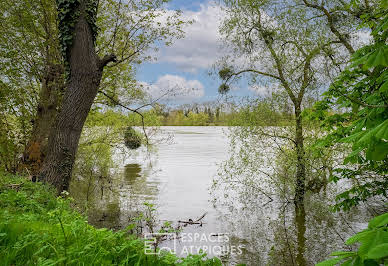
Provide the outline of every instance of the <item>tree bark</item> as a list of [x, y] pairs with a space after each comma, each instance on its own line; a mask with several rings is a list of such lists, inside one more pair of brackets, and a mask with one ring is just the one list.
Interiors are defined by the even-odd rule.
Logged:
[[80, 8], [80, 13], [75, 26], [72, 43], [67, 60], [70, 67], [70, 77], [66, 84], [66, 90], [63, 101], [62, 106], [54, 127], [50, 134], [48, 146], [48, 152], [39, 175], [39, 180], [54, 185], [60, 194], [63, 190], [68, 190], [73, 166], [83, 126], [97, 93], [101, 79], [104, 66], [110, 62], [115, 60], [115, 56], [110, 56], [100, 59], [95, 52], [95, 47], [91, 28], [86, 19], [84, 7], [85, 3], [81, 1]]
[[306, 172], [305, 169], [305, 153], [304, 146], [303, 129], [300, 104], [295, 105], [295, 112], [296, 126], [295, 139], [297, 158], [297, 162], [295, 184], [295, 195], [294, 199], [295, 211], [295, 221], [297, 232], [297, 240], [298, 244], [297, 251], [297, 255], [296, 259], [297, 265], [302, 266], [306, 265], [306, 261], [304, 257], [305, 244], [306, 240], [305, 236], [306, 226], [306, 216], [304, 203], [305, 193], [306, 188], [305, 187]]
[[64, 88], [64, 81], [63, 77], [64, 71], [62, 65], [47, 63], [46, 69], [42, 81], [42, 86], [39, 97], [39, 101], [36, 115], [33, 121], [33, 128], [31, 134], [24, 151], [22, 161], [19, 167], [20, 172], [27, 169], [30, 175], [35, 176], [38, 174], [41, 168], [45, 157], [47, 153], [48, 138], [51, 130], [54, 126], [55, 120], [57, 116], [61, 102]]

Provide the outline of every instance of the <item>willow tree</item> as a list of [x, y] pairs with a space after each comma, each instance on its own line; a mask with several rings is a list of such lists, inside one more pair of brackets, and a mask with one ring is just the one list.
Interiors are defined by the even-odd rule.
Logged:
[[[119, 72], [120, 64], [137, 62], [144, 59], [144, 52], [156, 42], [161, 41], [169, 42], [175, 37], [180, 37], [182, 33], [181, 28], [183, 24], [179, 19], [179, 13], [174, 12], [169, 16], [159, 8], [167, 1], [104, 1], [100, 3], [96, 0], [57, 0], [59, 38], [64, 60], [67, 76], [66, 87], [61, 108], [54, 126], [49, 136], [48, 153], [39, 175], [40, 180], [54, 185], [59, 192], [68, 189], [78, 144], [84, 123], [99, 90], [104, 71], [108, 67], [117, 67]], [[99, 24], [99, 22], [106, 23], [109, 19], [103, 11], [108, 7], [114, 7], [113, 25]], [[99, 38], [99, 28], [105, 33]], [[100, 45], [98, 50], [96, 44]]]
[[295, 165], [294, 190], [293, 200], [295, 212], [295, 220], [298, 244], [296, 260], [297, 265], [307, 265], [304, 257], [306, 222], [305, 197], [307, 188], [304, 126], [302, 116], [303, 107], [308, 94], [323, 88], [326, 81], [324, 77], [325, 70], [324, 66], [331, 65], [332, 60], [340, 60], [340, 54], [335, 54], [328, 52], [342, 49], [341, 41], [324, 26], [310, 17], [311, 12], [306, 9], [293, 9], [290, 2], [280, 3], [276, 1], [256, 1], [246, 0], [242, 1], [224, 0], [227, 15], [221, 28], [225, 41], [229, 44], [238, 60], [226, 59], [219, 73], [224, 82], [220, 87], [220, 92], [224, 93], [228, 91], [231, 83], [238, 77], [246, 73], [251, 74], [253, 82], [276, 87], [285, 92], [293, 108], [294, 134], [284, 138], [293, 145], [296, 159]]

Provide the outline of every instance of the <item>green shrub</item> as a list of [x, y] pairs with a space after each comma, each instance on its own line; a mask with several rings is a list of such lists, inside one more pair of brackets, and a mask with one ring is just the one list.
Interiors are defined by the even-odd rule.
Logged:
[[48, 186], [40, 183], [34, 183], [24, 178], [10, 175], [0, 172], [0, 265], [222, 265], [218, 259], [207, 259], [205, 255], [193, 255], [182, 259], [170, 254], [165, 254], [158, 256], [144, 255], [144, 242], [130, 234], [125, 230], [116, 232], [106, 229], [98, 229], [88, 224], [86, 219], [71, 207], [72, 198], [55, 197], [55, 191]]
[[131, 127], [127, 127], [124, 133], [124, 139], [126, 147], [133, 150], [139, 148], [141, 145], [142, 140], [140, 134], [135, 130]]
[[368, 225], [368, 228], [360, 232], [349, 238], [346, 242], [347, 245], [352, 245], [356, 243], [360, 243], [359, 247], [357, 251], [338, 251], [331, 254], [334, 258], [318, 263], [317, 266], [332, 266], [340, 264], [344, 266], [351, 265], [357, 266], [368, 265], [373, 266], [384, 265], [388, 265], [388, 212], [371, 220]]

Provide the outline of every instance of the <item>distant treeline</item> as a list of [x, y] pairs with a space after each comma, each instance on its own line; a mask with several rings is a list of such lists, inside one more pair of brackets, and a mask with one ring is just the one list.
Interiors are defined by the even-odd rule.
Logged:
[[[162, 105], [157, 105], [152, 109], [142, 112], [143, 119], [145, 126], [240, 126], [249, 125], [276, 126], [289, 124], [293, 117], [290, 110], [283, 110], [276, 107], [272, 104], [265, 101], [258, 101], [253, 104], [219, 104], [198, 104], [184, 105], [173, 108]], [[142, 117], [135, 113], [129, 113], [125, 114], [120, 112], [108, 111], [106, 112], [93, 112], [92, 116], [96, 119], [102, 121], [98, 125], [108, 124], [112, 121], [116, 121], [120, 120], [132, 126], [142, 126]]]

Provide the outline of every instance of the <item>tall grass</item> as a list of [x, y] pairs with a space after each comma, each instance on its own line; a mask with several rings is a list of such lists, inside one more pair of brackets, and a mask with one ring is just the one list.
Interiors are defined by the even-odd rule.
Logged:
[[157, 256], [144, 254], [144, 245], [143, 241], [130, 234], [125, 230], [116, 232], [106, 229], [98, 229], [88, 224], [86, 218], [72, 208], [71, 199], [57, 198], [53, 189], [44, 184], [31, 182], [24, 178], [15, 176], [0, 172], [0, 265], [222, 265], [218, 259], [208, 259], [203, 255], [192, 255], [183, 259], [167, 253]]

